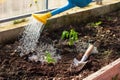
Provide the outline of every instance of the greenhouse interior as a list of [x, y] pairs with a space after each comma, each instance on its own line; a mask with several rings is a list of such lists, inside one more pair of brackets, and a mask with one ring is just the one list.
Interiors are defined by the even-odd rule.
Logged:
[[0, 80], [120, 80], [120, 0], [56, 0], [15, 0], [0, 0]]

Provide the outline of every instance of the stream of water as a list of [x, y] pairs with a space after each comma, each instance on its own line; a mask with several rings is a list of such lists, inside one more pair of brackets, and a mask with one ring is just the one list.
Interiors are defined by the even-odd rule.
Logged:
[[19, 46], [21, 50], [21, 52], [20, 56], [22, 56], [26, 54], [30, 54], [29, 53], [34, 51], [36, 47], [38, 40], [40, 36], [40, 34], [42, 31], [44, 27], [44, 26], [40, 21], [39, 23], [36, 19], [35, 21], [34, 18], [31, 18], [30, 23], [26, 26], [21, 39], [20, 40], [20, 44], [22, 45]]
[[[50, 52], [51, 56], [56, 60], [60, 59], [61, 58], [60, 56], [55, 54], [56, 53], [56, 49], [54, 48], [52, 44], [50, 44], [44, 43], [40, 41], [39, 44], [41, 45], [37, 45], [38, 41], [38, 40], [40, 37], [40, 35], [44, 27], [44, 25], [40, 22], [39, 22], [33, 18], [29, 21], [31, 22], [26, 26], [24, 31], [22, 35], [22, 38], [20, 40], [20, 46], [18, 46], [18, 50], [19, 48], [21, 52], [20, 55], [21, 56], [28, 55], [28, 57], [31, 61], [35, 61], [35, 62], [39, 61], [44, 62], [45, 51], [46, 51]], [[33, 53], [31, 56], [29, 56], [29, 53]], [[34, 53], [35, 52], [35, 55]]]

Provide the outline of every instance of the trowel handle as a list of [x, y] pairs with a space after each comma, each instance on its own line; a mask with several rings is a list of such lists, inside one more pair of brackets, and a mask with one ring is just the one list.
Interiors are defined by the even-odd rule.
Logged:
[[86, 61], [88, 57], [91, 53], [94, 48], [94, 46], [92, 45], [90, 45], [83, 56], [81, 60], [81, 62], [82, 62]]

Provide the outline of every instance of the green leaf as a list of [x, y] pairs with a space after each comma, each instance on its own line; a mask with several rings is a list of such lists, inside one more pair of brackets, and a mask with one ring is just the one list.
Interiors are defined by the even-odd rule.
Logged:
[[69, 32], [67, 31], [63, 31], [62, 34], [61, 38], [62, 40], [66, 38], [69, 38]]
[[49, 63], [55, 63], [56, 62], [55, 59], [53, 59], [51, 55], [48, 51], [44, 52], [46, 53], [45, 58], [46, 62]]
[[27, 21], [26, 19], [17, 19], [19, 20], [15, 20], [14, 19], [13, 24], [17, 24]]
[[91, 23], [92, 28], [93, 27], [97, 27], [101, 24], [103, 23], [100, 21], [97, 22], [93, 23], [95, 22]]
[[71, 29], [70, 32], [66, 31], [63, 31], [62, 34], [61, 38], [62, 40], [66, 38], [69, 38], [68, 45], [71, 45], [69, 46], [73, 45], [76, 40], [78, 40], [78, 33], [73, 29]]
[[74, 41], [73, 36], [71, 39], [70, 37], [68, 44], [70, 45], [68, 46], [72, 46], [74, 43]]
[[71, 29], [70, 32], [70, 38], [73, 38], [73, 42], [74, 41], [78, 40], [78, 34], [75, 30]]
[[76, 31], [75, 36], [75, 41], [79, 40], [78, 39], [78, 33]]
[[74, 35], [74, 31], [75, 33], [74, 29], [71, 29], [70, 32], [69, 38], [73, 37]]
[[103, 23], [100, 21], [98, 22], [96, 22], [95, 25], [98, 26]]
[[55, 63], [55, 60], [51, 58], [48, 58], [47, 61], [49, 63]]

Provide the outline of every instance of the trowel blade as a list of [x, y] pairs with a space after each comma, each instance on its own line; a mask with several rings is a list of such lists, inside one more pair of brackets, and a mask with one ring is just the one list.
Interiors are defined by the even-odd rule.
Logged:
[[78, 66], [74, 66], [72, 63], [70, 67], [70, 72], [78, 72], [82, 70], [85, 65], [86, 65], [87, 61], [85, 62], [80, 62]]

